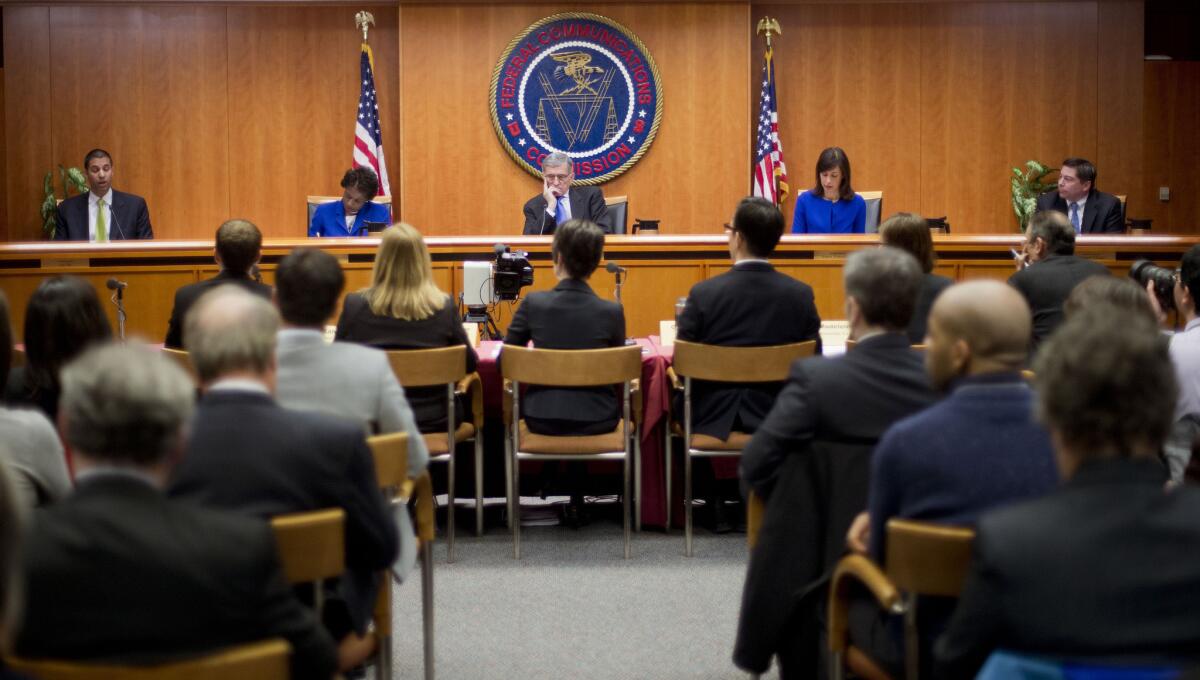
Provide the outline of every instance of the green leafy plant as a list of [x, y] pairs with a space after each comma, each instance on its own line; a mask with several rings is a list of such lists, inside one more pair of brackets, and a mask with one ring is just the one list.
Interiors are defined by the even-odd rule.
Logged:
[[[53, 169], [45, 174], [43, 183], [44, 197], [40, 210], [43, 223], [43, 231], [48, 238], [53, 236], [56, 226], [57, 195], [53, 180]], [[63, 199], [71, 196], [71, 189], [74, 189], [76, 194], [81, 194], [87, 191], [87, 183], [83, 172], [77, 167], [66, 168], [60, 163], [58, 169], [63, 188]]]
[[1019, 168], [1012, 168], [1013, 177], [1010, 179], [1013, 210], [1017, 218], [1020, 232], [1024, 232], [1031, 217], [1036, 211], [1036, 203], [1039, 195], [1057, 186], [1057, 179], [1050, 180], [1046, 177], [1059, 171], [1049, 167], [1039, 161], [1031, 160], [1026, 162], [1024, 172]]

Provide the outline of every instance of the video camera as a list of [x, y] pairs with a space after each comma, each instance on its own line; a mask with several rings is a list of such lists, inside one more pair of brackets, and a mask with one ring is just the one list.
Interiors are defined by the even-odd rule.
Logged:
[[496, 300], [517, 300], [521, 288], [532, 285], [534, 278], [534, 272], [528, 258], [528, 251], [514, 250], [503, 244], [495, 244], [494, 249], [496, 258], [492, 268], [493, 290]]

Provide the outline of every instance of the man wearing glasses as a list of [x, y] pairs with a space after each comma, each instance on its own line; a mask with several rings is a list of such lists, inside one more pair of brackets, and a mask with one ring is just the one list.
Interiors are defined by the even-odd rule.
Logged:
[[572, 187], [573, 173], [573, 163], [569, 156], [560, 152], [551, 152], [542, 160], [543, 192], [527, 201], [524, 207], [524, 235], [552, 235], [558, 226], [573, 218], [588, 220], [597, 224], [607, 233], [612, 233], [604, 198], [600, 188], [587, 186]]

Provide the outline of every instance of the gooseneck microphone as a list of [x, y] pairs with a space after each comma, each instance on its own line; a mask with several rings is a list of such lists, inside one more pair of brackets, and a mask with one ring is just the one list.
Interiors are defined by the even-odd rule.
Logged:
[[123, 292], [129, 283], [121, 281], [114, 277], [109, 277], [106, 282], [106, 288], [110, 290], [114, 291], [112, 299], [117, 308], [117, 314], [119, 329], [119, 336], [121, 340], [125, 340], [125, 328], [127, 316], [123, 303]]
[[617, 263], [611, 261], [606, 264], [606, 272], [614, 274], [621, 274], [627, 271], [624, 267], [619, 266]]
[[[128, 240], [128, 237], [124, 233], [122, 228], [118, 221], [115, 206], [111, 202], [109, 205], [110, 212], [109, 212], [112, 224], [117, 230], [121, 240]], [[116, 280], [110, 278], [110, 282]], [[123, 287], [126, 284], [122, 284]]]
[[127, 287], [129, 283], [120, 281], [115, 278], [109, 278], [106, 283], [107, 289], [112, 290], [121, 290]]

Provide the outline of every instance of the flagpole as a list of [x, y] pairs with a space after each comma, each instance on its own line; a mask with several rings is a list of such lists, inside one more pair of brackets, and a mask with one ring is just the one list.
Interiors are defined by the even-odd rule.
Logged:
[[759, 126], [756, 140], [758, 153], [752, 175], [755, 195], [768, 197], [778, 206], [782, 206], [788, 192], [787, 178], [783, 158], [783, 152], [778, 133], [778, 120], [774, 72], [772, 36], [783, 34], [778, 20], [765, 15], [757, 24], [756, 33], [765, 36], [766, 48], [764, 59], [763, 79], [759, 110]]

